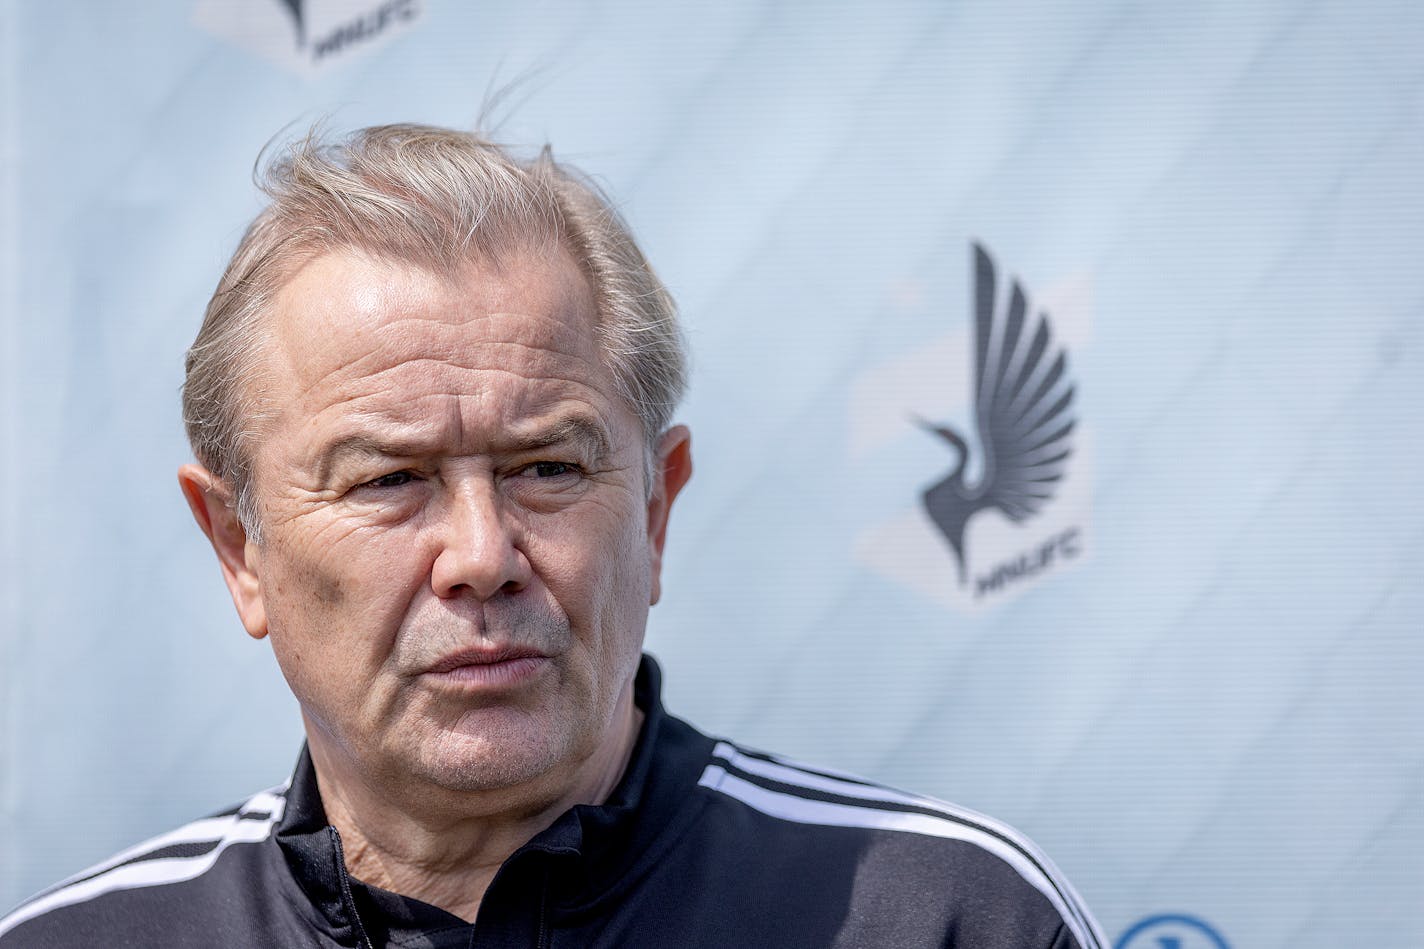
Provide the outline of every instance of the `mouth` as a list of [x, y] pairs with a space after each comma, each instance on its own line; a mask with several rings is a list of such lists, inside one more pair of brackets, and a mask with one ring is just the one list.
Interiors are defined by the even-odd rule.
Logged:
[[430, 666], [424, 676], [456, 686], [482, 688], [518, 685], [541, 672], [551, 658], [544, 653], [534, 648], [510, 645], [509, 646], [465, 649], [446, 655]]

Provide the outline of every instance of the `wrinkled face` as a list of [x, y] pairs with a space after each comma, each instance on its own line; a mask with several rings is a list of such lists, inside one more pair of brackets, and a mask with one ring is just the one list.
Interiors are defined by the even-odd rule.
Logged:
[[254, 480], [263, 531], [262, 544], [245, 550], [255, 592], [238, 608], [250, 633], [269, 635], [280, 665], [302, 707], [315, 751], [341, 756], [371, 779], [413, 777], [458, 790], [509, 787], [584, 761], [607, 740], [618, 710], [626, 711], [650, 602], [655, 599], [665, 507], [649, 498], [641, 423], [619, 396], [595, 346], [593, 293], [572, 259], [562, 252], [472, 264], [453, 281], [411, 266], [344, 251], [319, 257], [300, 270], [276, 299], [263, 386], [275, 415], [254, 456]]

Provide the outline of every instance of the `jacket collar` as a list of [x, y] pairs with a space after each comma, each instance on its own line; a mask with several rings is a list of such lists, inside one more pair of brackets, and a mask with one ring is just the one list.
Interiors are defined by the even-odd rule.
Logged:
[[[624, 775], [604, 804], [574, 806], [512, 855], [505, 866], [541, 853], [557, 860], [562, 880], [560, 901], [570, 908], [585, 907], [613, 897], [637, 875], [631, 872], [640, 861], [656, 857], [660, 842], [675, 840], [678, 830], [695, 817], [693, 789], [710, 754], [713, 742], [664, 710], [661, 701], [661, 672], [654, 659], [644, 654], [635, 682], [635, 700], [645, 719]], [[304, 744], [287, 797], [287, 807], [274, 836], [287, 865], [311, 908], [317, 910], [334, 937], [357, 944], [362, 941], [338, 834], [327, 821], [309, 752]], [[489, 892], [496, 893], [497, 877]]]

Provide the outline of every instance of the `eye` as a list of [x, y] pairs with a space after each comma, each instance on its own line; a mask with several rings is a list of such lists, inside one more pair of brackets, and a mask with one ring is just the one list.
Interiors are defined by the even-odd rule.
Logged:
[[363, 484], [362, 487], [383, 488], [393, 488], [403, 486], [412, 482], [415, 477], [411, 471], [402, 470], [388, 473]]
[[551, 461], [541, 461], [530, 465], [526, 470], [535, 477], [542, 479], [554, 478], [569, 474], [577, 473], [579, 469], [573, 464]]

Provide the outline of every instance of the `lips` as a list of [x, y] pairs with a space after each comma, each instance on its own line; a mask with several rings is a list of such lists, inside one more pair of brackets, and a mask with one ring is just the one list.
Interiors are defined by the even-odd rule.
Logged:
[[510, 644], [503, 646], [465, 649], [446, 655], [427, 669], [427, 673], [448, 673], [458, 669], [470, 667], [488, 667], [523, 660], [548, 658], [546, 654], [535, 648]]

